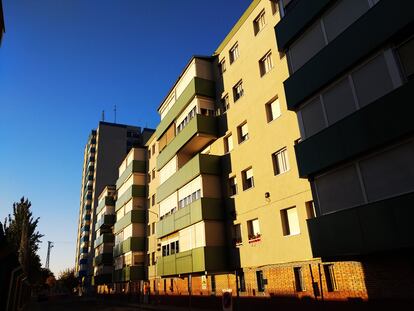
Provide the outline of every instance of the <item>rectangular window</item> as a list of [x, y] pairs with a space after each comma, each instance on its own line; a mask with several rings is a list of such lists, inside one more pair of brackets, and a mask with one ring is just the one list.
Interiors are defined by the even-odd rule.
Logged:
[[153, 222], [152, 225], [152, 234], [155, 234], [155, 222]]
[[237, 127], [238, 131], [239, 139], [239, 144], [249, 139], [249, 135], [247, 122]]
[[229, 96], [226, 94], [221, 100], [220, 102], [221, 106], [221, 111], [224, 113], [228, 110], [230, 105], [229, 102]]
[[291, 208], [281, 210], [281, 215], [283, 234], [285, 236], [296, 235], [300, 233], [300, 229], [298, 216], [296, 206]]
[[233, 139], [232, 134], [227, 135], [224, 139], [224, 149], [225, 153], [227, 153], [233, 150]]
[[326, 282], [328, 292], [332, 292], [338, 289], [337, 288], [334, 272], [334, 265], [332, 264], [326, 264], [324, 265], [323, 265]]
[[239, 288], [240, 292], [245, 292], [246, 290], [245, 278], [244, 271], [238, 271], [239, 284]]
[[155, 266], [156, 262], [155, 252], [152, 252], [151, 255], [151, 262], [153, 266], [154, 264]]
[[216, 291], [216, 282], [215, 275], [211, 275], [211, 289], [212, 293], [215, 293]]
[[170, 291], [173, 292], [174, 290], [174, 285], [172, 277], [170, 280]]
[[280, 116], [281, 115], [280, 104], [279, 100], [277, 97], [276, 99], [270, 102], [265, 105], [267, 118], [267, 122], [270, 122], [274, 120]]
[[152, 172], [152, 179], [155, 179], [155, 169], [153, 169]]
[[233, 88], [233, 92], [234, 102], [235, 102], [239, 99], [244, 95], [243, 84], [241, 79]]
[[260, 230], [259, 224], [259, 220], [257, 218], [255, 219], [247, 221], [248, 235], [249, 240], [254, 240], [260, 238], [261, 235]]
[[148, 159], [151, 159], [151, 150], [148, 150]]
[[307, 219], [310, 219], [315, 218], [315, 211], [314, 202], [312, 201], [307, 201], [309, 202], [305, 202], [305, 204], [307, 215]]
[[155, 198], [155, 194], [153, 194], [151, 198], [151, 205], [154, 206], [155, 204], [155, 200], [156, 202]]
[[238, 43], [236, 42], [230, 50], [229, 52], [230, 64], [231, 64], [239, 58], [239, 52]]
[[271, 2], [272, 14], [275, 15], [278, 11], [278, 0], [270, 0]]
[[153, 145], [152, 146], [152, 155], [156, 154], [155, 153], [155, 146], [156, 148], [155, 144]]
[[305, 291], [305, 288], [303, 280], [302, 272], [302, 268], [300, 267], [294, 267], [294, 271], [295, 285], [296, 291], [299, 292]]
[[148, 173], [148, 177], [147, 175], [148, 178], [148, 182], [151, 182], [151, 173]]
[[219, 73], [222, 74], [226, 71], [226, 63], [224, 57], [219, 63]]
[[167, 288], [166, 284], [167, 280], [165, 278], [163, 283], [164, 291], [165, 294], [166, 290], [166, 286]]
[[397, 48], [397, 52], [406, 78], [409, 79], [413, 77], [414, 75], [414, 60], [412, 56], [414, 53], [414, 37], [412, 37], [412, 38], [402, 44]]
[[237, 194], [237, 181], [235, 176], [230, 178], [229, 179], [229, 195], [232, 196]]
[[241, 224], [235, 224], [233, 227], [233, 237], [235, 245], [238, 245], [242, 243], [241, 226]]
[[259, 14], [255, 19], [253, 22], [254, 30], [254, 34], [256, 35], [263, 29], [266, 24], [265, 17], [265, 10], [262, 10]]
[[246, 190], [251, 188], [254, 187], [254, 184], [253, 169], [251, 168], [248, 169], [243, 171], [242, 172], [243, 190]]
[[272, 155], [274, 170], [274, 174], [277, 175], [287, 172], [290, 168], [289, 165], [287, 153], [287, 149], [283, 148]]
[[265, 284], [263, 275], [263, 271], [259, 270], [260, 271], [256, 271], [256, 273], [257, 287], [259, 292], [264, 292], [265, 288]]
[[259, 63], [260, 75], [263, 76], [270, 71], [273, 67], [272, 57], [272, 53], [269, 51], [268, 53], [259, 60]]

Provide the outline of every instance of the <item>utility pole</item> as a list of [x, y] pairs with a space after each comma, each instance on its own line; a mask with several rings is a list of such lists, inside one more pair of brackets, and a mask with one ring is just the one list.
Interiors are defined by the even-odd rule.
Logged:
[[50, 259], [50, 255], [51, 247], [52, 249], [54, 245], [53, 242], [49, 241], [48, 242], [48, 247], [46, 260], [45, 267], [47, 269], [49, 269]]

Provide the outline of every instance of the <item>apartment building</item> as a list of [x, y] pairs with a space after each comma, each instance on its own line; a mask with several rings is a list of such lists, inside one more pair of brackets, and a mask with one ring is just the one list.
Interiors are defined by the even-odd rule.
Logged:
[[97, 221], [95, 226], [96, 238], [94, 243], [95, 251], [95, 255], [93, 263], [94, 265], [94, 275], [92, 285], [95, 285], [97, 293], [109, 293], [112, 282], [113, 266], [113, 251], [114, 241], [113, 226], [115, 222], [115, 210], [116, 186], [108, 184], [98, 198], [98, 206], [96, 211], [97, 217]]
[[147, 271], [147, 280], [148, 280], [146, 292], [150, 289], [153, 293], [158, 291], [158, 286], [160, 282], [157, 276], [156, 262], [159, 255], [159, 251], [158, 240], [156, 234], [156, 224], [159, 220], [159, 206], [156, 202], [156, 193], [159, 182], [159, 173], [156, 169], [156, 162], [158, 155], [158, 147], [155, 134], [153, 134], [146, 144], [145, 146], [147, 150], [147, 182], [148, 186], [147, 199], [147, 213], [146, 217], [147, 221], [147, 257], [146, 261]]
[[139, 148], [132, 148], [119, 167], [119, 176], [116, 182], [117, 198], [115, 205], [116, 221], [113, 230], [115, 237], [115, 244], [113, 248], [114, 266], [113, 280], [115, 293], [135, 293], [140, 292], [143, 287], [143, 282], [147, 279], [145, 266], [146, 250], [146, 192], [146, 159], [147, 151], [145, 147]]
[[142, 145], [144, 139], [147, 134], [138, 127], [104, 122], [100, 122], [97, 129], [91, 131], [86, 145], [84, 151], [84, 155], [78, 224], [77, 241], [75, 263], [75, 272], [77, 276], [81, 278], [86, 286], [91, 284], [93, 274], [93, 259], [95, 255], [95, 251], [94, 242], [96, 238], [96, 232], [95, 227], [97, 220], [98, 197], [103, 191], [106, 186], [115, 184], [118, 177], [118, 167], [129, 150], [134, 146]]
[[3, 34], [5, 31], [4, 16], [3, 14], [2, 1], [0, 0], [0, 45], [2, 41]]
[[[413, 298], [414, 289], [412, 264], [414, 241], [410, 229], [410, 221], [414, 216], [412, 207], [414, 199], [414, 172], [412, 162], [414, 158], [414, 137], [413, 106], [410, 102], [414, 92], [414, 36], [414, 3], [410, 1], [370, 0], [319, 0], [281, 1], [283, 19], [275, 27], [279, 52], [287, 54], [290, 75], [284, 83], [288, 110], [296, 112], [301, 133], [301, 141], [295, 146], [300, 177], [308, 179], [311, 183], [317, 217], [307, 220], [313, 256], [333, 263], [329, 267], [336, 276], [337, 283], [329, 284], [332, 291], [349, 292], [338, 296], [344, 298], [354, 295], [364, 298]], [[342, 269], [341, 264], [348, 268]]]

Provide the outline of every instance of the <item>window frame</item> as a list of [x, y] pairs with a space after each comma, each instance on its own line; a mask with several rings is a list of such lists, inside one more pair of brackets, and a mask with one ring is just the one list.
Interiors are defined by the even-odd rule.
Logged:
[[232, 91], [233, 89], [233, 102], [235, 103], [243, 97], [244, 95], [243, 80], [241, 79], [233, 86]]
[[[250, 136], [249, 133], [249, 129], [247, 123], [247, 121], [245, 121], [237, 127], [238, 137], [238, 143], [241, 144], [249, 140]], [[247, 126], [247, 132], [244, 136], [243, 133], [243, 127], [246, 126]]]
[[[255, 187], [254, 180], [254, 176], [253, 169], [254, 168], [250, 167], [241, 172], [242, 176], [242, 181], [243, 191], [246, 191]], [[248, 179], [247, 174], [250, 170], [251, 172], [251, 178], [250, 176]]]
[[[277, 176], [284, 174], [290, 171], [290, 166], [289, 159], [287, 151], [287, 147], [284, 147], [273, 153], [272, 154], [273, 167], [274, 171], [274, 175]], [[278, 159], [279, 154], [281, 157], [281, 163], [284, 165], [280, 165], [278, 160], [279, 158]], [[282, 171], [281, 169], [283, 166], [284, 170]]]
[[229, 49], [229, 53], [230, 65], [232, 65], [240, 56], [240, 54], [238, 42], [235, 42], [231, 48]]
[[259, 66], [260, 76], [263, 77], [271, 71], [274, 67], [272, 55], [272, 51], [270, 49], [263, 57], [259, 59]]
[[264, 29], [267, 24], [265, 16], [265, 9], [263, 9], [256, 17], [253, 21], [253, 25], [254, 35], [256, 36]]

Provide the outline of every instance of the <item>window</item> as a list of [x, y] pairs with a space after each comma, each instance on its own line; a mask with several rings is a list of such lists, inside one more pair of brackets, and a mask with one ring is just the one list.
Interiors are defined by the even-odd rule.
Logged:
[[256, 271], [256, 273], [257, 287], [259, 292], [264, 292], [265, 288], [265, 280], [263, 276], [263, 271], [259, 270], [260, 271]]
[[177, 127], [177, 133], [181, 132], [185, 127], [191, 120], [191, 119], [195, 117], [197, 113], [197, 107], [195, 106], [187, 115], [184, 119]]
[[248, 234], [249, 241], [260, 239], [261, 234], [260, 232], [259, 221], [256, 217], [256, 219], [250, 220], [247, 222]]
[[152, 179], [155, 179], [155, 169], [153, 169], [152, 172]]
[[243, 84], [241, 79], [233, 88], [233, 92], [234, 102], [235, 102], [239, 99], [244, 95]]
[[279, 100], [277, 97], [276, 99], [270, 102], [265, 105], [267, 118], [267, 122], [270, 122], [274, 120], [280, 116], [281, 115], [280, 104]]
[[151, 198], [151, 205], [154, 206], [155, 204], [155, 194], [153, 194]]
[[272, 53], [269, 51], [266, 55], [262, 57], [259, 61], [260, 75], [263, 76], [270, 71], [273, 67], [272, 57]]
[[170, 254], [174, 254], [179, 252], [179, 241], [175, 241], [171, 243], [170, 246]]
[[151, 182], [151, 173], [148, 173], [148, 177], [147, 175], [148, 178], [148, 182]]
[[148, 159], [151, 159], [151, 150], [148, 150]]
[[211, 275], [211, 289], [212, 293], [215, 293], [216, 291], [216, 282], [215, 275]]
[[151, 225], [148, 225], [147, 228], [147, 235], [151, 235]]
[[281, 210], [281, 217], [282, 223], [283, 235], [286, 236], [296, 235], [300, 233], [300, 229], [298, 216], [296, 207], [295, 207], [290, 208]]
[[274, 170], [274, 174], [277, 175], [287, 172], [289, 170], [289, 166], [287, 152], [287, 150], [288, 149], [284, 148], [272, 154]]
[[237, 181], [235, 176], [229, 179], [229, 192], [230, 196], [236, 195], [237, 193]]
[[188, 205], [197, 200], [201, 197], [201, 190], [199, 189], [191, 194], [180, 200], [179, 200], [178, 204], [178, 208], [180, 209], [183, 208]]
[[253, 169], [251, 168], [248, 169], [243, 171], [242, 171], [243, 189], [244, 190], [250, 189], [250, 188], [254, 187]]
[[164, 289], [163, 287], [164, 290], [164, 294], [166, 291], [167, 286], [166, 285], [167, 279], [164, 279], [163, 284]]
[[237, 274], [238, 274], [239, 282], [239, 288], [240, 292], [245, 292], [246, 290], [245, 280], [244, 271], [238, 271]]
[[414, 36], [407, 41], [402, 44], [397, 48], [397, 52], [400, 60], [400, 62], [403, 68], [403, 71], [407, 79], [413, 78], [414, 74], [414, 61], [412, 56], [414, 53]]
[[241, 228], [241, 224], [237, 224], [233, 226], [233, 237], [235, 245], [238, 245], [242, 243]]
[[220, 102], [221, 106], [221, 110], [224, 114], [230, 107], [228, 106], [230, 106], [229, 101], [229, 96], [226, 94], [221, 100]]
[[230, 60], [230, 64], [231, 64], [239, 58], [239, 52], [238, 43], [236, 42], [230, 50], [229, 53]]
[[305, 202], [306, 211], [307, 215], [307, 219], [310, 219], [315, 218], [315, 211], [314, 202], [312, 201], [307, 201], [309, 202]]
[[305, 291], [305, 288], [303, 280], [302, 272], [302, 268], [300, 267], [294, 267], [294, 273], [295, 283], [295, 287], [297, 292]]
[[249, 139], [248, 127], [247, 123], [245, 123], [241, 125], [237, 128], [238, 130], [239, 140], [239, 144]]
[[151, 255], [151, 262], [153, 266], [154, 264], [155, 266], [156, 262], [155, 252], [152, 252]]
[[227, 135], [224, 139], [224, 149], [225, 153], [227, 153], [233, 150], [233, 141], [232, 134]]
[[170, 280], [170, 291], [173, 292], [174, 290], [174, 285], [172, 277]]
[[153, 222], [152, 225], [152, 231], [151, 229], [153, 235], [154, 233], [155, 235], [155, 222]]
[[259, 14], [255, 19], [253, 22], [254, 30], [254, 34], [256, 35], [263, 29], [266, 24], [265, 17], [265, 10], [262, 10]]
[[215, 113], [213, 109], [201, 108], [200, 109], [200, 114], [206, 116], [215, 116]]
[[334, 265], [332, 264], [327, 264], [323, 265], [323, 268], [325, 276], [327, 288], [328, 292], [332, 292], [336, 290], [337, 290], [337, 286], [335, 277], [334, 272]]
[[270, 0], [271, 2], [272, 14], [275, 15], [278, 11], [278, 0]]
[[226, 63], [224, 57], [219, 63], [219, 70], [220, 74], [223, 74], [226, 70]]
[[152, 146], [152, 155], [156, 154], [155, 153], [155, 146], [156, 148], [155, 144], [153, 145]]

